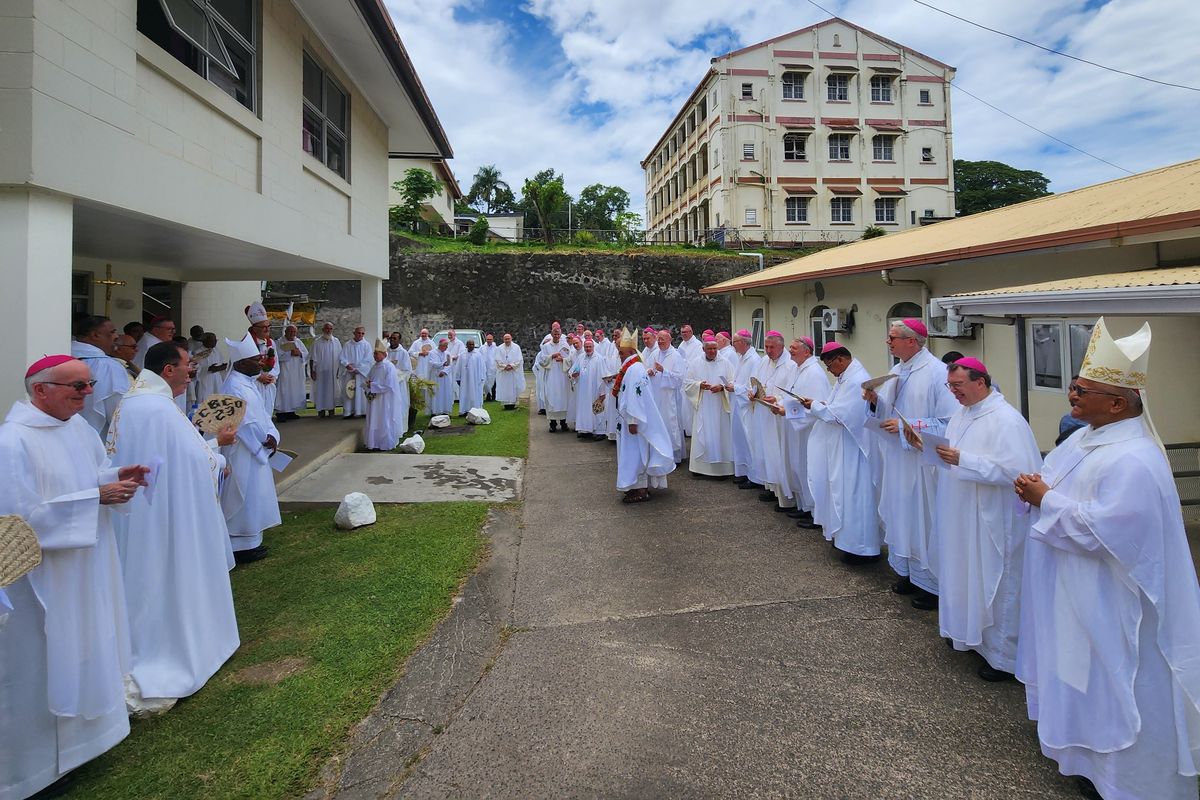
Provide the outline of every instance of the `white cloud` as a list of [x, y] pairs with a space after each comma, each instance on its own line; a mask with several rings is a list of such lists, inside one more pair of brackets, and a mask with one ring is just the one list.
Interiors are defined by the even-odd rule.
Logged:
[[[524, 10], [538, 18], [558, 40], [566, 67], [555, 71], [529, 68], [519, 51], [521, 36], [504, 20], [457, 22], [454, 9], [482, 9], [476, 0], [388, 0], [389, 8], [456, 150], [453, 166], [466, 189], [477, 166], [495, 162], [518, 193], [522, 179], [549, 166], [566, 174], [569, 192], [595, 182], [621, 185], [629, 191], [636, 211], [644, 205], [644, 182], [639, 164], [708, 68], [711, 56], [822, 20], [827, 16], [812, 5], [788, 0], [762, 0], [752, 6], [732, 7], [722, 0], [525, 0]], [[1067, 142], [1135, 172], [1196, 157], [1195, 132], [1200, 126], [1200, 99], [1195, 92], [1158, 86], [1055, 56], [954, 20], [913, 3], [893, 0], [830, 0], [822, 5], [863, 27], [958, 67], [956, 83]], [[1018, 0], [984, 4], [958, 0], [932, 0], [941, 7], [990, 26], [1111, 66], [1183, 83], [1197, 83], [1200, 61], [1193, 39], [1200, 26], [1200, 4], [1192, 0], [1156, 0], [1152, 8], [1137, 0], [1115, 0], [1089, 12], [1083, 0]], [[1006, 118], [958, 91], [953, 96], [954, 148], [958, 158], [999, 160], [1044, 172], [1058, 191], [1121, 176], [1117, 171]], [[601, 117], [571, 114], [578, 103], [603, 104], [612, 112]]]

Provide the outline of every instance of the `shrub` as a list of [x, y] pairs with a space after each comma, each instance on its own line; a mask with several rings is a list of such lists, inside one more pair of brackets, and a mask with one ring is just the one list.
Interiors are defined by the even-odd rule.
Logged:
[[597, 242], [595, 235], [588, 231], [579, 231], [575, 233], [573, 240], [575, 244], [581, 246], [594, 246]]
[[472, 244], [479, 245], [483, 245], [487, 243], [487, 237], [490, 229], [486, 217], [480, 217], [472, 224], [467, 237]]
[[862, 239], [868, 239], [877, 238], [886, 235], [887, 231], [881, 227], [877, 226], [869, 226], [863, 231]]

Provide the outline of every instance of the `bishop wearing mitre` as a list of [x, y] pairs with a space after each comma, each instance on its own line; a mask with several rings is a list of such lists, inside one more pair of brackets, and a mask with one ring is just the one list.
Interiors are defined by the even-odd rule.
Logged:
[[632, 333], [622, 330], [618, 342], [618, 352], [623, 361], [611, 391], [617, 402], [618, 421], [617, 458], [617, 490], [625, 493], [622, 502], [632, 503], [650, 500], [649, 488], [667, 489], [667, 475], [675, 469], [676, 464], [671, 440], [653, 397], [653, 390], [646, 369], [637, 350], [637, 342]]

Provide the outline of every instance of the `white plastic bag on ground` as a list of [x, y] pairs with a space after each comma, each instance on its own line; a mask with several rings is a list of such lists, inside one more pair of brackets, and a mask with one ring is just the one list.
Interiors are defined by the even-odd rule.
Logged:
[[425, 448], [425, 442], [421, 436], [416, 434], [401, 442], [398, 448], [399, 453], [412, 454], [422, 454]]
[[491, 421], [489, 413], [483, 408], [471, 408], [467, 413], [466, 420], [469, 424], [478, 425], [489, 425]]
[[377, 518], [373, 503], [367, 495], [360, 492], [347, 494], [336, 511], [334, 520], [337, 527], [344, 530], [350, 530], [375, 523]]
[[434, 416], [430, 419], [429, 426], [435, 428], [441, 428], [448, 427], [452, 424], [449, 415], [442, 414]]

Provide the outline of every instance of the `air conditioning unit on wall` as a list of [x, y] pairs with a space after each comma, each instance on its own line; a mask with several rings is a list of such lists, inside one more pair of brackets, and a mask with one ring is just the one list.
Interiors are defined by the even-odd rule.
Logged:
[[936, 338], [975, 339], [975, 327], [973, 323], [965, 321], [961, 316], [951, 316], [947, 315], [939, 317], [930, 317], [929, 323], [929, 337]]
[[850, 330], [849, 316], [847, 309], [825, 309], [822, 314], [822, 330], [829, 332], [842, 332]]

